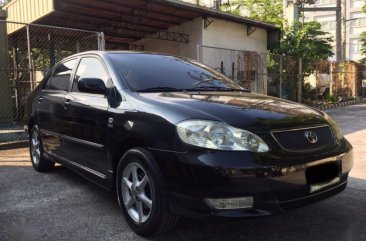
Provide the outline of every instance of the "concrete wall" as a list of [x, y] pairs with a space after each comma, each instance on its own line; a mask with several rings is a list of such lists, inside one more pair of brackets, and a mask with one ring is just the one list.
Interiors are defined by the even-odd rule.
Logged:
[[246, 51], [251, 51], [261, 53], [266, 53], [267, 49], [267, 33], [265, 29], [257, 28], [257, 30], [249, 36], [247, 36], [247, 25], [236, 23], [224, 20], [216, 19], [205, 29], [203, 26], [203, 19], [200, 17], [178, 26], [171, 27], [169, 31], [189, 34], [189, 43], [180, 43], [147, 38], [134, 42], [134, 44], [143, 45], [145, 51], [152, 51], [173, 54], [197, 59], [197, 45], [202, 46], [208, 46]]
[[265, 29], [257, 28], [256, 31], [249, 36], [247, 36], [247, 26], [243, 24], [228, 21], [219, 19], [213, 19], [213, 21], [207, 28], [203, 30], [203, 45], [208, 46], [212, 46], [231, 49], [250, 51], [265, 53], [267, 50], [267, 33]]
[[[234, 79], [238, 79], [237, 72], [239, 70], [256, 70], [257, 74], [257, 81], [250, 83], [247, 87], [254, 91], [261, 93], [267, 93], [267, 70], [266, 63], [267, 41], [267, 32], [265, 29], [257, 28], [251, 35], [247, 36], [247, 27], [246, 25], [214, 18], [213, 21], [206, 29], [203, 29], [203, 36], [200, 61], [209, 66], [216, 69], [220, 69], [222, 61], [224, 71], [226, 75], [231, 77]], [[254, 52], [258, 54], [251, 55], [251, 58], [245, 58], [245, 54], [242, 51]], [[232, 69], [234, 62], [234, 72]]]
[[206, 28], [204, 28], [204, 20], [200, 17], [178, 26], [171, 27], [169, 31], [189, 34], [189, 43], [180, 43], [146, 38], [135, 42], [133, 44], [143, 45], [145, 51], [166, 53], [196, 59], [212, 68], [219, 69], [222, 61], [224, 63], [225, 75], [236, 78], [236, 70], [234, 76], [231, 75], [231, 69], [232, 63], [238, 61], [238, 55], [243, 53], [239, 51], [249, 51], [259, 53], [258, 58], [259, 65], [258, 76], [261, 76], [257, 83], [251, 85], [252, 90], [262, 93], [266, 93], [267, 88], [265, 54], [267, 51], [267, 33], [265, 29], [258, 28], [249, 36], [247, 36], [247, 25], [219, 19], [210, 19], [214, 21]]
[[153, 39], [147, 39], [149, 38], [144, 39], [134, 42], [134, 44], [143, 45], [145, 51], [157, 52], [170, 54], [187, 57], [194, 59], [197, 59], [197, 44], [202, 45], [202, 29], [203, 27], [202, 22], [202, 18], [197, 18], [192, 21], [187, 22], [181, 25], [174, 26], [169, 29], [169, 31], [181, 33], [189, 34], [189, 43], [181, 43], [169, 41]]

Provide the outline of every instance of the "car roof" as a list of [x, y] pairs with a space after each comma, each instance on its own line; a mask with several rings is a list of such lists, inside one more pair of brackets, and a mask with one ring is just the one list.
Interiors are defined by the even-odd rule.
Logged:
[[[144, 51], [140, 51], [122, 50], [107, 50], [103, 51], [100, 50], [96, 51], [86, 51], [71, 55], [63, 59], [66, 59], [83, 56], [84, 55], [97, 55], [101, 56], [112, 53], [115, 54], [148, 54], [166, 56], [175, 56], [170, 54], [154, 52]], [[179, 57], [180, 56], [176, 56], [177, 57]]]

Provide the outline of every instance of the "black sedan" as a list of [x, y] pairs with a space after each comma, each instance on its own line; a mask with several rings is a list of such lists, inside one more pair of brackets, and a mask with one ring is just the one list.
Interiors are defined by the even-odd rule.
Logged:
[[115, 192], [124, 215], [131, 228], [140, 235], [154, 236], [173, 228], [179, 216], [229, 218], [238, 218], [262, 216], [316, 202], [336, 194], [345, 189], [348, 176], [353, 164], [351, 145], [342, 135], [334, 121], [326, 114], [318, 110], [292, 102], [250, 92], [218, 72], [193, 60], [167, 55], [148, 53], [102, 51], [82, 53], [68, 57], [57, 64], [45, 77], [28, 99], [25, 120], [30, 139], [30, 149], [32, 164], [37, 171], [50, 171], [56, 163], [60, 163], [103, 187]]

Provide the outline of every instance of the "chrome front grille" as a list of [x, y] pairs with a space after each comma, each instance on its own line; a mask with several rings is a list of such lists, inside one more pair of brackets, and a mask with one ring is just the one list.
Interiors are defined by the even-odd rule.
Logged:
[[[334, 144], [334, 136], [331, 127], [328, 125], [318, 126], [312, 127], [291, 129], [281, 130], [275, 130], [271, 131], [271, 135], [282, 148], [287, 151], [292, 152], [309, 152], [318, 150], [326, 148]], [[309, 133], [311, 134], [310, 137], [314, 137], [314, 133], [317, 138], [316, 142], [311, 138], [309, 138]]]

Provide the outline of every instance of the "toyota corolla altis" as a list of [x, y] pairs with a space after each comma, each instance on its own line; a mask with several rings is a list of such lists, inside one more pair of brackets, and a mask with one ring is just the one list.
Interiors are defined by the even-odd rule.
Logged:
[[82, 53], [68, 57], [55, 66], [28, 98], [26, 116], [26, 127], [29, 131], [31, 160], [36, 171], [48, 171], [54, 167], [55, 162], [66, 166], [103, 187], [115, 192], [125, 218], [134, 231], [144, 236], [154, 236], [171, 229], [181, 215], [193, 217], [239, 218], [261, 216], [316, 202], [339, 193], [346, 188], [348, 174], [352, 167], [352, 147], [342, 135], [335, 122], [324, 112], [296, 103], [251, 92], [214, 70], [195, 61], [174, 56], [149, 53], [100, 51]]

